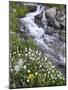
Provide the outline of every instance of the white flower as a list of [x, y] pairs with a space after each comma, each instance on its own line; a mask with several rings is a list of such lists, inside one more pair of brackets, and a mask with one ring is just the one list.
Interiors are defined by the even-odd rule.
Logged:
[[26, 71], [29, 73], [30, 73], [30, 70]]
[[55, 83], [54, 79], [53, 82], [54, 83]]
[[18, 57], [19, 56], [22, 54], [18, 53]]
[[13, 57], [11, 60], [13, 61]]
[[28, 52], [29, 55], [31, 52]]
[[38, 75], [37, 71], [36, 73], [35, 71], [35, 75]]
[[16, 54], [16, 52], [12, 53], [15, 54]]
[[54, 78], [57, 79], [57, 77]]
[[23, 67], [25, 70], [27, 68], [25, 64]]
[[51, 73], [51, 78], [54, 79], [53, 75]]
[[29, 48], [29, 51], [31, 51], [31, 48]]
[[14, 83], [12, 83], [12, 87], [15, 88], [16, 88], [16, 84]]
[[50, 74], [50, 71], [48, 71], [48, 74]]
[[43, 68], [42, 71], [45, 71]]
[[20, 68], [19, 69], [19, 65], [15, 65], [17, 66], [14, 66], [14, 70], [18, 72]]
[[12, 54], [10, 52], [10, 58]]
[[39, 58], [41, 57], [37, 57], [37, 60], [41, 59]]
[[34, 53], [32, 53], [31, 56], [34, 56]]
[[52, 65], [52, 62], [49, 62], [50, 65]]
[[47, 59], [47, 57], [45, 57], [45, 62]]
[[13, 71], [12, 67], [11, 69], [10, 69], [12, 73]]
[[41, 55], [41, 52], [39, 52], [39, 55]]
[[54, 70], [52, 70], [52, 73], [54, 73]]
[[41, 68], [42, 66], [43, 65], [38, 66]]
[[35, 59], [33, 58], [32, 58], [33, 60]]
[[48, 70], [53, 70], [51, 68]]
[[52, 68], [55, 68], [55, 66], [52, 66]]
[[38, 50], [37, 49], [36, 54], [38, 54]]
[[29, 82], [29, 79], [27, 79], [27, 82]]
[[25, 51], [27, 51], [27, 48], [25, 48]]
[[27, 54], [26, 52], [25, 56], [29, 55]]
[[23, 59], [19, 59], [18, 63], [20, 67], [21, 65], [22, 67], [23, 61]]

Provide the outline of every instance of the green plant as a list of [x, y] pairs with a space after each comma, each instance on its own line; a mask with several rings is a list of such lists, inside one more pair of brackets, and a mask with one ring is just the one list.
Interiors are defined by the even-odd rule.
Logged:
[[44, 57], [43, 57], [41, 52], [38, 49], [31, 39], [30, 37], [29, 39], [25, 41], [24, 39], [22, 40], [18, 35], [14, 34], [12, 34], [10, 40], [11, 44], [10, 42], [10, 88], [14, 88], [29, 87], [45, 86], [63, 85], [65, 84], [65, 80], [61, 72], [55, 68], [56, 67], [52, 64], [53, 63], [49, 61], [46, 56]]

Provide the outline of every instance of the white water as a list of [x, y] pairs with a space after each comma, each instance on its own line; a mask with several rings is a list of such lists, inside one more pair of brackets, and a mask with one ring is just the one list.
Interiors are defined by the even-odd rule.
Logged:
[[[21, 22], [24, 23], [25, 26], [26, 27], [26, 30], [29, 30], [29, 35], [35, 38], [34, 39], [39, 47], [42, 48], [42, 50], [44, 50], [46, 53], [46, 55], [52, 57], [53, 58], [53, 61], [55, 59], [56, 62], [58, 62], [64, 65], [64, 63], [65, 61], [64, 61], [65, 59], [64, 59], [65, 57], [62, 56], [61, 52], [58, 52], [58, 55], [56, 53], [55, 50], [53, 50], [53, 48], [50, 48], [47, 43], [49, 43], [50, 44], [51, 42], [54, 42], [54, 39], [56, 39], [56, 37], [51, 36], [47, 35], [44, 33], [44, 29], [46, 29], [47, 26], [47, 20], [45, 16], [45, 7], [38, 6], [37, 9], [35, 12], [33, 12], [26, 14], [26, 16], [24, 18], [20, 18]], [[39, 27], [34, 21], [35, 20], [35, 16], [38, 15], [42, 13], [43, 14], [43, 17], [42, 17], [42, 22], [44, 24], [44, 28]], [[60, 60], [57, 59], [58, 56]], [[45, 42], [44, 42], [44, 39], [45, 39]], [[23, 31], [23, 29], [21, 31]], [[43, 38], [43, 36], [45, 37]], [[47, 42], [47, 43], [44, 43]], [[59, 55], [61, 55], [59, 56]], [[56, 55], [57, 55], [57, 56]]]

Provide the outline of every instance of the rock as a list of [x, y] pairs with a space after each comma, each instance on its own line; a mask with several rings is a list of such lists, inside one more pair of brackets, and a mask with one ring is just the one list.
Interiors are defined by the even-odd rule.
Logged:
[[65, 16], [64, 11], [57, 11], [56, 19], [59, 21], [61, 21], [65, 20]]
[[35, 22], [39, 27], [43, 27], [44, 26], [42, 22], [42, 14], [38, 14], [40, 15], [36, 15], [35, 18]]
[[47, 9], [46, 12], [46, 16], [48, 17], [52, 17], [53, 19], [56, 15], [56, 8], [55, 7], [53, 8]]
[[66, 31], [65, 30], [60, 30], [59, 33], [60, 38], [59, 36], [60, 41], [61, 41], [65, 42], [66, 40]]
[[48, 26], [46, 32], [45, 30], [46, 34], [51, 35], [54, 33], [55, 33], [54, 27], [53, 29], [51, 26]]
[[64, 27], [67, 26], [65, 24], [65, 20], [61, 22], [60, 21], [60, 25]]
[[48, 25], [53, 27], [54, 28], [60, 28], [60, 24], [55, 18], [49, 17], [47, 18], [48, 24]]
[[60, 24], [55, 18], [54, 20], [54, 24], [55, 28], [60, 28]]
[[35, 6], [27, 6], [29, 11], [30, 12], [34, 12], [35, 11], [37, 7]]

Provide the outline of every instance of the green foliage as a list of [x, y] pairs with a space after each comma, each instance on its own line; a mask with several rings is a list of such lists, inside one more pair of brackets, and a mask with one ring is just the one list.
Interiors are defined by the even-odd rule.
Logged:
[[10, 30], [14, 32], [18, 32], [19, 28], [19, 17], [21, 17], [25, 16], [25, 14], [29, 12], [28, 7], [23, 5], [24, 4], [22, 4], [18, 2], [11, 2], [10, 0], [9, 6], [10, 4], [9, 8], [10, 6], [9, 13], [10, 11], [9, 15], [10, 25], [9, 23], [10, 27]]
[[42, 53], [41, 53], [33, 42], [31, 38], [29, 38], [25, 41], [24, 39], [21, 39], [19, 35], [15, 34], [11, 34], [10, 37], [10, 43], [11, 41], [10, 46], [10, 88], [14, 88], [29, 87], [45, 86], [58, 85], [63, 85], [65, 84], [65, 80], [61, 72], [57, 70], [47, 58], [46, 55], [44, 58], [42, 55]]
[[61, 4], [47, 4], [48, 7], [53, 8], [51, 7], [56, 7], [57, 9], [62, 10], [64, 9], [65, 5]]

